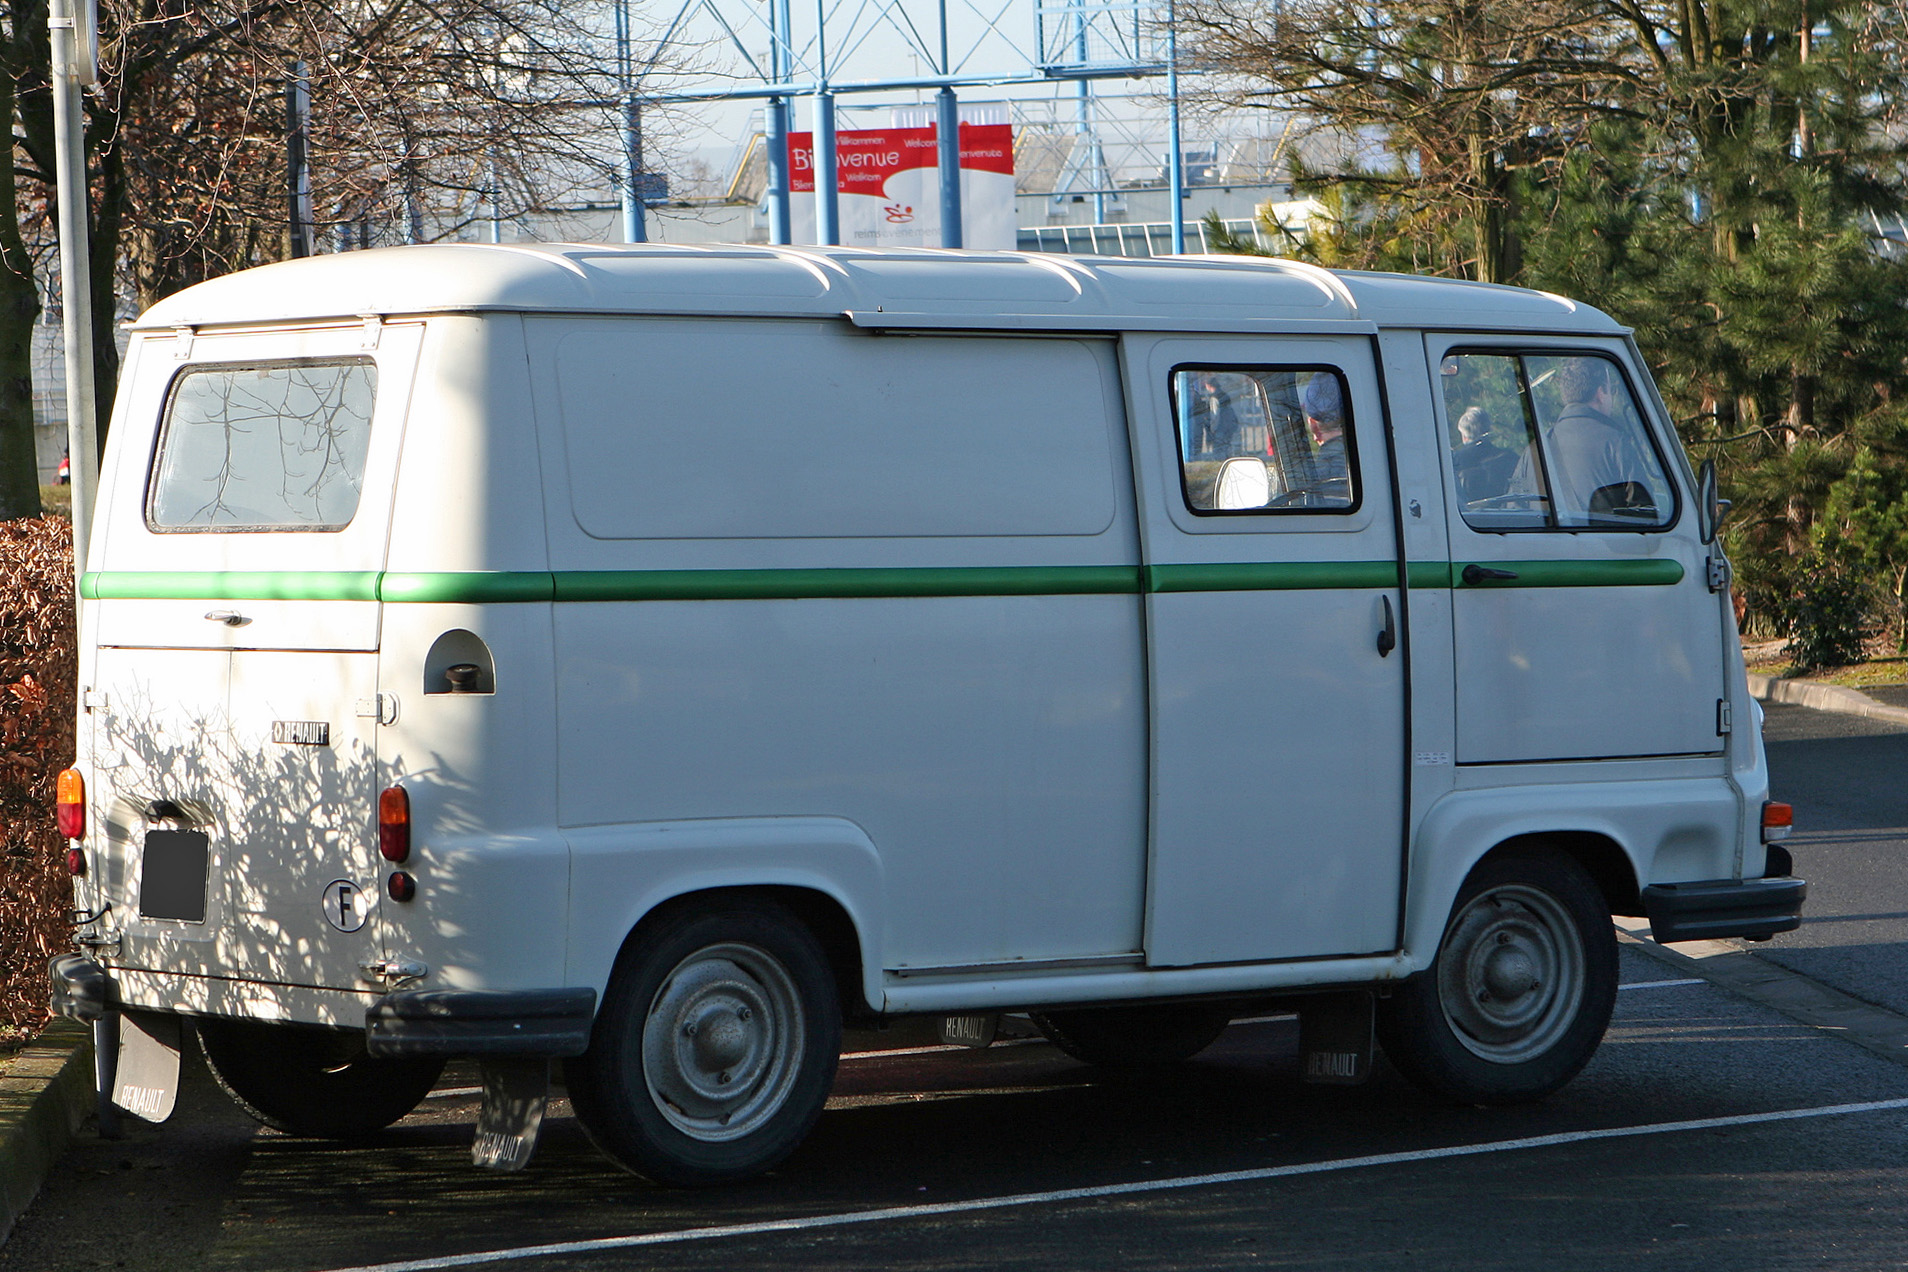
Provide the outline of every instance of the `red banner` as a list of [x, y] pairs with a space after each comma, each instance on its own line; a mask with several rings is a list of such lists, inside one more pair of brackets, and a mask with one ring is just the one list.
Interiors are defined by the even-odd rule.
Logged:
[[[845, 193], [884, 197], [886, 180], [897, 173], [918, 168], [935, 169], [938, 165], [937, 128], [852, 130], [837, 133], [838, 190]], [[959, 129], [962, 170], [1013, 175], [1012, 127], [1008, 124], [962, 124]], [[789, 134], [791, 192], [814, 192], [812, 133]]]

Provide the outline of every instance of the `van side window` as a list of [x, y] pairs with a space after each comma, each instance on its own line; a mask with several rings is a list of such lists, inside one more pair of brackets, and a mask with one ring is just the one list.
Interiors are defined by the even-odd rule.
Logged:
[[1349, 399], [1342, 373], [1326, 367], [1179, 367], [1172, 372], [1171, 395], [1181, 462], [1182, 485], [1188, 509], [1199, 514], [1352, 511], [1359, 499]]
[[376, 386], [376, 366], [369, 358], [199, 367], [186, 370], [170, 386], [147, 501], [147, 523], [154, 531], [337, 531], [352, 521], [361, 495]]
[[1668, 526], [1675, 513], [1675, 495], [1630, 386], [1614, 359], [1599, 354], [1457, 351], [1446, 357], [1440, 367], [1453, 474], [1465, 523], [1477, 530], [1646, 530]]

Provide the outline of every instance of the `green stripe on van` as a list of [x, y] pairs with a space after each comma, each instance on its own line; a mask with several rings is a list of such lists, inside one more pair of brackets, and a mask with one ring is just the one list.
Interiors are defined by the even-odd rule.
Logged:
[[1677, 560], [1652, 560], [1515, 561], [1484, 561], [1477, 564], [1516, 573], [1516, 580], [1484, 580], [1475, 585], [1464, 584], [1462, 577], [1465, 562], [1450, 562], [1445, 586], [1470, 590], [1517, 588], [1547, 588], [1637, 586], [1672, 586], [1684, 579], [1684, 569]]
[[[1397, 568], [1392, 561], [1351, 561], [1128, 566], [509, 572], [90, 572], [82, 579], [81, 594], [89, 599], [293, 600], [380, 600], [396, 603], [516, 603], [672, 600], [868, 598], [1120, 594], [1284, 590], [1373, 589], [1396, 586]], [[1681, 564], [1668, 560], [1504, 561], [1482, 563], [1517, 573], [1516, 580], [1490, 580], [1475, 586], [1487, 589], [1675, 585], [1685, 576]], [[1414, 561], [1406, 571], [1411, 588], [1462, 588], [1462, 562]]]
[[925, 597], [1106, 594], [1132, 594], [1141, 590], [1138, 566], [1085, 567], [911, 568], [631, 571], [592, 571], [558, 572], [555, 576], [555, 599], [567, 601]]
[[501, 603], [548, 602], [554, 598], [553, 576], [548, 572], [388, 572], [381, 577], [378, 592], [379, 600], [400, 603]]
[[1148, 590], [1157, 593], [1205, 591], [1308, 590], [1381, 588], [1396, 586], [1398, 577], [1397, 563], [1391, 561], [1148, 565], [1145, 571]]
[[88, 599], [290, 600], [378, 600], [380, 573], [373, 571], [195, 572], [107, 572], [88, 572], [81, 580], [81, 594]]

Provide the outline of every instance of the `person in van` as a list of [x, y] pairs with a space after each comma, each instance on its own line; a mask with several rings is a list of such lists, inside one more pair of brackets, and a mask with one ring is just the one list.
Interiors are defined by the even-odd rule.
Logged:
[[1336, 376], [1329, 372], [1319, 372], [1312, 375], [1299, 395], [1300, 409], [1314, 447], [1310, 457], [1311, 478], [1301, 487], [1296, 489], [1279, 501], [1287, 506], [1314, 507], [1345, 507], [1351, 504], [1349, 462], [1346, 447], [1342, 391]]
[[[1610, 364], [1601, 357], [1579, 356], [1563, 360], [1554, 377], [1563, 408], [1544, 432], [1545, 465], [1553, 509], [1562, 525], [1583, 525], [1609, 521], [1654, 520], [1656, 512], [1645, 483], [1652, 468], [1640, 451], [1635, 429], [1616, 419], [1618, 391], [1612, 384]], [[1527, 450], [1510, 485], [1513, 491], [1542, 493], [1543, 481], [1534, 473], [1532, 452]]]
[[1460, 496], [1468, 504], [1506, 494], [1517, 463], [1517, 455], [1497, 445], [1493, 437], [1493, 423], [1487, 411], [1482, 406], [1472, 406], [1463, 412], [1457, 421], [1458, 443], [1452, 450], [1452, 463]]

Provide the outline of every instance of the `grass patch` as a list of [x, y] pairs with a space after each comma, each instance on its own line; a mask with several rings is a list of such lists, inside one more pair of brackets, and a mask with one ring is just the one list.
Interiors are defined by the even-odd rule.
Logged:
[[1879, 652], [1859, 663], [1841, 667], [1819, 669], [1802, 676], [1792, 676], [1793, 662], [1783, 651], [1784, 641], [1744, 644], [1744, 655], [1749, 673], [1807, 682], [1859, 689], [1869, 686], [1908, 683], [1908, 658], [1894, 653], [1891, 646], [1886, 653]]

